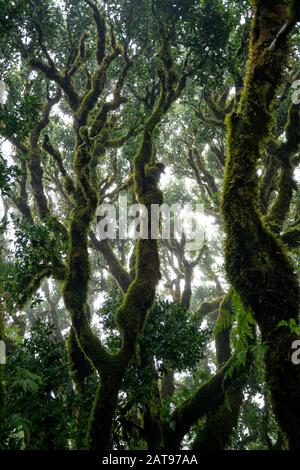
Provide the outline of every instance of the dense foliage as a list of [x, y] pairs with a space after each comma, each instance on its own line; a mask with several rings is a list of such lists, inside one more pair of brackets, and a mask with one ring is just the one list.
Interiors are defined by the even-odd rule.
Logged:
[[[299, 293], [300, 201], [299, 182], [300, 106], [297, 98], [300, 6], [298, 0], [254, 0], [250, 1], [204, 0], [13, 0], [0, 2], [0, 340], [6, 344], [6, 364], [0, 364], [0, 449], [93, 449], [194, 449], [300, 449], [300, 368], [291, 361], [294, 343], [299, 337]], [[140, 203], [150, 212], [153, 205], [181, 206], [171, 217], [171, 225], [181, 219], [187, 206], [204, 208], [195, 215], [205, 234], [203, 243], [191, 250], [188, 227], [179, 233], [173, 228], [167, 238], [100, 237], [99, 226], [105, 215], [97, 213], [100, 204], [108, 204], [117, 216], [113, 223], [113, 233], [121, 228], [119, 197], [126, 196], [128, 207]], [[154, 228], [154, 215], [148, 225]]]

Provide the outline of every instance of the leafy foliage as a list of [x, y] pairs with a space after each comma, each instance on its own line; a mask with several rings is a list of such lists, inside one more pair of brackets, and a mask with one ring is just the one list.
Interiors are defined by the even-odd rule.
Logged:
[[[0, 368], [0, 414], [5, 411], [4, 435], [0, 424], [0, 446], [6, 449], [80, 449], [88, 445], [87, 434], [93, 435], [96, 447], [111, 438], [112, 448], [127, 449], [164, 448], [166, 439], [170, 447], [192, 447], [199, 433], [213, 432], [211, 422], [231, 435], [231, 449], [287, 448], [271, 409], [271, 400], [265, 377], [265, 358], [269, 353], [249, 310], [229, 284], [224, 269], [224, 229], [220, 209], [226, 152], [226, 115], [235, 112], [244, 83], [252, 14], [251, 2], [219, 0], [58, 0], [0, 0], [0, 79], [5, 82], [7, 97], [0, 109], [0, 140], [13, 148], [7, 159], [0, 154], [0, 208], [5, 213], [0, 223], [0, 336], [7, 342], [8, 364]], [[140, 258], [139, 246], [131, 240], [97, 240], [95, 207], [103, 201], [117, 205], [118, 195], [128, 190], [128, 200], [134, 205], [146, 191], [145, 201], [163, 197], [157, 184], [160, 176], [165, 204], [201, 204], [206, 211], [202, 221], [207, 230], [204, 249], [192, 254], [187, 250], [185, 237], [166, 240]], [[276, 97], [273, 121], [254, 173], [259, 184], [257, 207], [267, 222], [268, 213], [281, 194], [290, 191], [289, 210], [271, 229], [277, 231], [276, 240], [285, 232], [298, 246], [300, 204], [293, 175], [299, 162], [297, 144], [297, 112], [290, 110], [291, 85], [298, 71], [299, 35], [296, 30], [291, 37], [291, 58]], [[237, 240], [245, 250], [237, 250], [230, 261], [237, 264], [237, 279], [241, 280], [240, 263], [244, 260], [252, 230], [237, 230]], [[230, 416], [230, 384], [241, 370], [244, 376], [234, 384], [245, 401], [237, 406], [236, 416]], [[299, 324], [287, 318], [275, 325], [279, 332], [299, 334]], [[230, 209], [244, 197], [243, 186], [249, 183], [247, 175], [241, 179], [241, 190]], [[217, 352], [222, 343], [227, 361], [222, 367]], [[128, 297], [133, 299], [117, 318], [118, 308]], [[285, 168], [292, 135], [294, 154]], [[291, 248], [290, 259], [299, 261], [299, 250]], [[268, 282], [269, 257], [262, 257]], [[253, 260], [260, 245], [254, 242]], [[262, 312], [271, 322], [273, 312]], [[99, 433], [102, 423], [109, 431]], [[144, 267], [150, 275], [141, 277]], [[221, 301], [230, 294], [230, 303]], [[227, 424], [226, 416], [234, 419]]]
[[9, 166], [6, 161], [0, 153], [0, 191], [3, 196], [8, 196], [11, 192], [14, 185], [18, 180], [22, 173], [21, 172], [17, 165], [13, 165]]
[[[15, 345], [13, 351], [8, 355], [5, 371], [5, 382], [9, 385], [6, 397], [7, 409], [7, 426], [10, 431], [4, 447], [12, 449], [19, 449], [24, 443], [27, 449], [47, 449], [64, 448], [67, 444], [67, 440], [70, 433], [70, 417], [71, 395], [67, 392], [70, 385], [70, 375], [68, 367], [67, 354], [63, 343], [57, 342], [53, 335], [53, 327], [42, 321], [37, 321], [31, 331], [29, 337], [24, 339], [20, 344]], [[40, 433], [41, 423], [44, 431]]]
[[[150, 311], [145, 329], [145, 333], [140, 343], [140, 350], [146, 350], [148, 355], [153, 355], [157, 368], [159, 374], [171, 369], [182, 371], [187, 369], [192, 370], [203, 356], [203, 352], [207, 343], [211, 336], [211, 331], [207, 328], [199, 329], [198, 319], [189, 311], [184, 308], [179, 304], [158, 298]], [[113, 317], [120, 301], [116, 293], [111, 297], [107, 298], [100, 312], [100, 318], [106, 332], [109, 333], [105, 339], [107, 345], [112, 350], [118, 346], [115, 342], [115, 331], [111, 330], [115, 327]]]

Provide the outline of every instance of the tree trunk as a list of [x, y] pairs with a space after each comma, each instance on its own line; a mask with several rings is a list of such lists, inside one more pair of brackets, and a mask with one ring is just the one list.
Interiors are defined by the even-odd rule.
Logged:
[[[266, 380], [271, 391], [274, 410], [279, 423], [287, 434], [291, 449], [300, 449], [300, 368], [293, 365], [291, 361], [292, 342], [296, 337], [287, 326], [278, 326], [281, 320], [298, 322], [299, 300], [298, 280], [282, 245], [264, 222], [258, 210], [258, 187], [257, 164], [263, 146], [269, 136], [272, 123], [272, 106], [286, 63], [288, 47], [286, 37], [296, 19], [292, 16], [295, 10], [289, 10], [285, 1], [281, 0], [270, 1], [264, 0], [256, 1], [246, 79], [238, 108], [228, 117], [228, 153], [222, 206], [226, 235], [225, 259], [228, 278], [247, 306], [251, 307], [255, 318], [260, 328], [263, 340], [267, 346], [266, 361]], [[285, 33], [280, 33], [284, 24], [291, 25], [285, 28]]]

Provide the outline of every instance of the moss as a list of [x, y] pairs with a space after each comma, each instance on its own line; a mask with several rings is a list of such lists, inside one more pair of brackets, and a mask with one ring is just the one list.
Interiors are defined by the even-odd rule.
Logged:
[[293, 191], [297, 189], [297, 187], [293, 177], [295, 166], [294, 157], [299, 148], [300, 140], [300, 113], [297, 106], [291, 104], [288, 115], [288, 120], [285, 127], [286, 133], [286, 142], [281, 144], [276, 151], [276, 158], [280, 166], [280, 175], [277, 187], [278, 193], [274, 202], [270, 209], [266, 219], [266, 220], [274, 232], [279, 232], [288, 214], [293, 194]]
[[[243, 391], [247, 382], [249, 370], [252, 364], [252, 355], [251, 350], [248, 350], [245, 365], [237, 366], [237, 380], [233, 380], [225, 390], [223, 402], [209, 413], [205, 423], [196, 434], [192, 449], [197, 451], [204, 450], [224, 450], [229, 446], [232, 433], [237, 425], [243, 398]], [[232, 288], [224, 297], [219, 307], [219, 313], [214, 332], [215, 336], [217, 363], [219, 371], [231, 358], [230, 333], [234, 319], [239, 322], [240, 318], [234, 318], [234, 307], [233, 296], [236, 295]], [[256, 338], [254, 333], [253, 338]]]
[[28, 277], [26, 280], [28, 282], [23, 282], [23, 288], [22, 293], [18, 299], [15, 306], [19, 310], [23, 309], [35, 293], [40, 287], [44, 279], [50, 277], [52, 274], [54, 277], [55, 273], [52, 268], [45, 267], [47, 268], [40, 269], [40, 272], [31, 278]]
[[188, 310], [190, 306], [190, 304], [192, 293], [192, 282], [194, 267], [192, 263], [186, 263], [188, 262], [184, 263], [184, 286], [183, 291], [181, 297], [181, 305], [187, 309]]
[[282, 234], [281, 239], [286, 246], [290, 249], [297, 248], [300, 246], [300, 226], [296, 224], [296, 226], [289, 228]]
[[[81, 348], [99, 373], [101, 379], [91, 416], [86, 446], [91, 449], [106, 450], [110, 447], [112, 419], [116, 408], [118, 395], [124, 375], [135, 353], [138, 340], [143, 331], [148, 312], [154, 301], [156, 287], [160, 278], [158, 247], [156, 240], [138, 240], [136, 247], [135, 276], [126, 293], [116, 315], [116, 319], [123, 338], [121, 350], [112, 356], [104, 349], [100, 341], [91, 331], [87, 300], [90, 275], [90, 265], [88, 253], [88, 236], [90, 224], [94, 216], [97, 204], [97, 194], [93, 186], [92, 168], [96, 163], [95, 150], [100, 143], [104, 148], [110, 136], [110, 123], [107, 119], [107, 109], [100, 107], [100, 115], [96, 113], [96, 120], [92, 126], [92, 136], [86, 125], [87, 119], [103, 88], [106, 70], [112, 58], [121, 52], [117, 45], [112, 45], [114, 52], [104, 57], [99, 68], [92, 79], [92, 88], [86, 93], [76, 114], [77, 143], [73, 163], [76, 180], [76, 206], [73, 210], [69, 233], [68, 274], [63, 290], [65, 304], [71, 314], [73, 327]], [[146, 121], [141, 143], [134, 160], [134, 174], [135, 192], [139, 203], [144, 204], [150, 213], [151, 204], [161, 204], [163, 200], [158, 184], [160, 174], [163, 169], [155, 160], [155, 131], [163, 116], [178, 96], [185, 83], [183, 79], [175, 89], [176, 75], [172, 70], [172, 60], [169, 48], [164, 44], [160, 55], [165, 77], [162, 83], [160, 96], [154, 108]], [[94, 130], [97, 134], [97, 140], [94, 139]]]
[[44, 192], [43, 185], [43, 171], [40, 159], [39, 151], [32, 151], [30, 160], [28, 161], [29, 169], [31, 177], [31, 184], [33, 192], [34, 197], [36, 202], [40, 218], [42, 220], [49, 214], [49, 210], [46, 197]]
[[[283, 72], [287, 57], [287, 45], [285, 40], [273, 51], [269, 47], [288, 14], [285, 2], [277, 0], [272, 2], [258, 2], [253, 25], [245, 85], [237, 111], [232, 113], [227, 119], [228, 133], [228, 152], [224, 184], [222, 208], [226, 231], [225, 258], [226, 269], [229, 280], [241, 297], [246, 306], [250, 306], [259, 325], [263, 339], [269, 347], [266, 359], [267, 379], [272, 395], [275, 412], [280, 424], [288, 435], [291, 447], [300, 448], [300, 371], [286, 362], [292, 342], [292, 335], [277, 327], [280, 320], [293, 318], [298, 322], [299, 294], [298, 281], [282, 245], [263, 221], [258, 209], [258, 181], [256, 171], [257, 162], [260, 157], [262, 147], [271, 133], [273, 103]], [[285, 418], [280, 412], [285, 405]]]
[[[124, 340], [123, 348], [124, 352], [132, 354], [135, 349], [137, 341], [142, 332], [146, 318], [147, 313], [151, 306], [154, 300], [156, 286], [160, 278], [159, 269], [159, 260], [157, 242], [156, 240], [139, 240], [137, 249], [136, 272], [134, 281], [131, 284], [117, 313], [117, 322], [123, 334]], [[148, 262], [151, 258], [151, 263]]]
[[165, 429], [165, 445], [168, 450], [176, 450], [180, 448], [180, 444], [185, 434], [190, 430], [191, 426], [195, 424], [203, 417], [208, 417], [224, 404], [226, 391], [235, 384], [244, 379], [244, 374], [248, 372], [249, 364], [248, 360], [241, 366], [232, 368], [233, 357], [222, 366], [219, 371], [206, 382], [192, 395], [184, 402], [176, 408], [171, 417], [172, 429], [167, 426]]
[[270, 203], [272, 195], [275, 189], [276, 189], [277, 177], [280, 167], [280, 163], [277, 157], [278, 147], [276, 142], [270, 141], [267, 147], [267, 153], [266, 158], [263, 159], [263, 163], [265, 168], [264, 174], [260, 182], [259, 187], [259, 194], [260, 210], [262, 214], [266, 214], [269, 208]]
[[230, 333], [232, 325], [234, 319], [233, 318], [231, 306], [231, 300], [232, 290], [230, 290], [228, 294], [226, 294], [220, 304], [219, 308], [218, 317], [215, 325], [214, 332], [216, 349], [217, 363], [219, 368], [227, 362], [230, 358], [231, 354], [230, 337]]
[[243, 389], [245, 384], [245, 380], [240, 380], [234, 384], [227, 390], [222, 404], [215, 413], [209, 415], [208, 419], [204, 427], [198, 433], [192, 445], [192, 451], [215, 450], [225, 450], [229, 445], [232, 432], [237, 425], [241, 406], [243, 401]]
[[160, 395], [162, 400], [165, 400], [173, 396], [175, 392], [175, 388], [174, 379], [175, 372], [174, 370], [170, 370], [165, 373], [161, 379], [160, 388]]
[[288, 153], [287, 160], [290, 156], [290, 155], [295, 153], [299, 150], [300, 140], [300, 113], [299, 106], [292, 104], [289, 109], [288, 120], [285, 128], [286, 134], [286, 149]]
[[294, 172], [294, 167], [291, 162], [287, 161], [282, 166], [278, 183], [277, 187], [278, 193], [274, 202], [270, 209], [268, 214], [265, 220], [270, 226], [273, 232], [278, 233], [281, 231], [284, 222], [288, 214], [290, 207], [293, 195], [293, 190], [296, 189], [296, 184], [293, 178]]
[[143, 436], [147, 443], [147, 449], [153, 452], [164, 448], [164, 442], [163, 429], [161, 417], [161, 406], [159, 390], [157, 381], [155, 376], [152, 385], [150, 395], [147, 400], [145, 407], [144, 416], [144, 429]]
[[[90, 113], [95, 107], [100, 96], [104, 89], [106, 82], [106, 77], [107, 71], [112, 61], [122, 53], [120, 46], [116, 46], [110, 54], [103, 54], [101, 51], [102, 46], [97, 50], [98, 57], [100, 60], [99, 66], [96, 71], [91, 78], [91, 88], [87, 90], [80, 103], [80, 105], [76, 111], [75, 115], [76, 119], [76, 124], [75, 126], [78, 131], [82, 126], [86, 126]], [[102, 55], [100, 59], [99, 53]]]
[[97, 45], [97, 53], [96, 55], [98, 64], [101, 64], [105, 55], [106, 43], [106, 24], [105, 17], [94, 3], [88, 0], [86, 2], [92, 10], [93, 11], [93, 15], [97, 30], [96, 47]]
[[[103, 347], [98, 337], [93, 333], [90, 323], [90, 313], [88, 303], [88, 288], [91, 274], [88, 250], [88, 236], [91, 222], [95, 214], [97, 203], [97, 195], [91, 184], [90, 164], [92, 158], [88, 129], [84, 127], [78, 133], [77, 147], [73, 163], [77, 186], [76, 206], [73, 211], [70, 225], [68, 255], [68, 274], [63, 288], [64, 302], [71, 315], [72, 323], [74, 330], [71, 334], [71, 342], [70, 346], [71, 360], [77, 368], [77, 386], [82, 387], [83, 376], [87, 372], [88, 358], [101, 375], [101, 384], [94, 405], [87, 437], [85, 444], [93, 448], [108, 444], [110, 437], [111, 421], [115, 406], [115, 401], [112, 401], [112, 397], [117, 395], [121, 381], [116, 381], [116, 370], [113, 366], [113, 359]], [[100, 413], [102, 417], [99, 422], [98, 417]], [[104, 379], [109, 374], [109, 380]]]
[[125, 294], [129, 287], [131, 280], [130, 276], [126, 270], [116, 257], [110, 244], [109, 240], [105, 239], [101, 241], [97, 239], [93, 233], [90, 233], [90, 237], [94, 247], [100, 251], [104, 259], [109, 267], [110, 272], [118, 284], [121, 290]]
[[[151, 239], [145, 240], [139, 239], [136, 245], [135, 260], [135, 277], [129, 288], [117, 313], [117, 322], [123, 335], [123, 343], [121, 355], [125, 363], [134, 353], [138, 338], [142, 333], [149, 309], [154, 301], [155, 291], [160, 278], [159, 259], [157, 241]], [[168, 44], [164, 40], [158, 54], [164, 73], [164, 80], [162, 81], [160, 95], [155, 106], [146, 121], [141, 144], [134, 159], [134, 173], [135, 193], [140, 204], [144, 204], [150, 214], [152, 204], [162, 204], [163, 200], [162, 194], [158, 187], [159, 176], [163, 170], [163, 165], [155, 161], [155, 145], [154, 140], [156, 128], [164, 115], [179, 95], [175, 89], [176, 77], [172, 70], [172, 57]], [[148, 229], [151, 234], [151, 219]]]
[[[4, 365], [0, 364], [0, 442], [4, 442], [5, 434], [4, 424], [5, 406], [5, 399], [4, 378]], [[4, 314], [2, 306], [0, 304], [0, 341], [4, 341]]]
[[43, 149], [51, 155], [54, 160], [55, 161], [60, 172], [64, 179], [64, 187], [68, 195], [75, 195], [76, 192], [74, 183], [72, 179], [68, 174], [65, 168], [63, 163], [63, 159], [61, 153], [56, 149], [53, 146], [47, 133], [44, 137], [43, 145]]
[[75, 330], [71, 328], [69, 336], [67, 345], [71, 363], [71, 368], [77, 389], [80, 393], [84, 391], [85, 381], [87, 377], [94, 373], [92, 365], [82, 350], [78, 342], [77, 336]]
[[86, 439], [86, 448], [93, 450], [103, 451], [111, 449], [111, 429], [113, 417], [115, 412], [118, 400], [118, 395], [122, 382], [124, 371], [120, 366], [117, 357], [112, 357], [109, 363], [109, 368], [103, 369], [101, 375], [101, 383], [99, 384], [89, 422], [89, 427]]
[[219, 309], [220, 304], [225, 296], [221, 296], [223, 297], [219, 297], [216, 299], [210, 300], [202, 302], [199, 307], [197, 313], [196, 311], [196, 316], [199, 317], [199, 321], [200, 320], [208, 314], [215, 312]]

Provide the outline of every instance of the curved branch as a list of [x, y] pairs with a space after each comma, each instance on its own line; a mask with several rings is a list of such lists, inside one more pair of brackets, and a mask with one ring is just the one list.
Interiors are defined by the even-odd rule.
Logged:
[[123, 293], [126, 293], [130, 285], [131, 281], [130, 276], [121, 264], [115, 255], [110, 244], [109, 240], [105, 239], [106, 240], [98, 240], [93, 232], [90, 232], [89, 236], [91, 241], [94, 248], [101, 253], [108, 266], [110, 272], [117, 282], [121, 289]]

